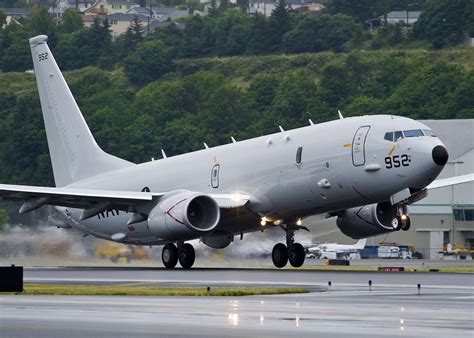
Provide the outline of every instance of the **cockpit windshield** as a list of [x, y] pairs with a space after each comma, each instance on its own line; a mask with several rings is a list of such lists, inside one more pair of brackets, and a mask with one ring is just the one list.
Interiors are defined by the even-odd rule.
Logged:
[[423, 131], [426, 136], [436, 137], [436, 136], [433, 131], [428, 129], [424, 129]]
[[385, 133], [384, 138], [385, 140], [393, 142], [396, 142], [404, 138], [419, 137], [425, 136], [436, 137], [432, 130], [426, 129], [423, 130], [419, 129], [415, 129], [413, 130], [397, 131]]
[[415, 129], [417, 130], [407, 130], [403, 132], [405, 137], [419, 137], [424, 136], [423, 131], [419, 129]]

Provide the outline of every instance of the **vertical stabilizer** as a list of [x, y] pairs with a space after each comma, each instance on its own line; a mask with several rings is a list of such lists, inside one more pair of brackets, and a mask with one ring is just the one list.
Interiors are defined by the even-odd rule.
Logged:
[[365, 248], [366, 243], [367, 239], [360, 239], [355, 245], [356, 249], [360, 249], [361, 250]]
[[41, 35], [29, 39], [31, 49], [35, 73], [41, 104], [56, 187], [61, 187], [86, 178], [121, 168], [133, 165], [129, 162], [106, 153], [102, 151], [95, 141], [69, 88], [57, 65], [55, 60], [47, 44], [47, 36]]

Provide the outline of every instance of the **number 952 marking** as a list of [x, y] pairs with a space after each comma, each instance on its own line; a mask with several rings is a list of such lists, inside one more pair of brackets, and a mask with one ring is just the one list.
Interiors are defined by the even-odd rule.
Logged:
[[43, 61], [48, 59], [48, 52], [44, 52], [46, 53], [42, 53], [38, 54], [38, 61]]
[[386, 168], [389, 169], [393, 168], [397, 168], [401, 166], [405, 166], [406, 167], [410, 165], [411, 159], [406, 153], [402, 155], [389, 156], [385, 158], [385, 160]]

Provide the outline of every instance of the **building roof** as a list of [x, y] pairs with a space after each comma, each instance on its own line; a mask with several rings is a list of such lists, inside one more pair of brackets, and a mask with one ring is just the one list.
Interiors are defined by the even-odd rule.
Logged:
[[106, 0], [107, 3], [114, 4], [120, 4], [131, 5], [137, 5], [138, 7], [138, 3], [137, 3], [133, 0]]
[[[143, 15], [150, 16], [150, 8], [146, 7], [136, 7], [127, 11], [127, 14], [139, 14]], [[152, 7], [152, 15], [154, 15], [156, 13], [154, 9]]]
[[453, 119], [449, 120], [423, 120], [419, 121], [430, 127], [434, 132], [443, 142], [447, 147], [449, 154], [449, 161], [453, 161], [474, 148], [474, 119]]
[[31, 13], [31, 9], [27, 8], [0, 8], [0, 11], [7, 15], [8, 16], [27, 16]]
[[[407, 11], [394, 11], [387, 13], [387, 20], [406, 20], [407, 16]], [[418, 19], [421, 13], [421, 11], [408, 11], [408, 18], [411, 19]], [[385, 16], [381, 16], [382, 19]]]
[[79, 4], [92, 4], [96, 2], [95, 0], [67, 0], [68, 4], [72, 5]]
[[111, 20], [122, 21], [128, 21], [126, 22], [132, 21], [134, 17], [138, 17], [138, 19], [142, 22], [147, 22], [148, 18], [149, 17], [144, 15], [138, 14], [131, 14], [119, 13], [115, 13], [106, 16], [109, 21]]

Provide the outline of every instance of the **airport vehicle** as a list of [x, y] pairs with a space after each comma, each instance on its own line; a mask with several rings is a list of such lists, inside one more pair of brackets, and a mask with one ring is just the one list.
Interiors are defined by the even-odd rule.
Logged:
[[51, 206], [50, 224], [64, 228], [72, 228], [97, 237], [122, 243], [140, 245], [163, 245], [162, 262], [168, 268], [174, 268], [178, 261], [183, 268], [190, 268], [195, 262], [195, 250], [187, 241], [198, 238], [210, 248], [224, 248], [233, 242], [234, 236], [279, 226], [286, 232], [286, 243], [278, 243], [273, 248], [272, 259], [275, 266], [280, 268], [288, 264], [298, 268], [304, 263], [305, 251], [302, 245], [294, 241], [294, 232], [303, 229], [302, 221], [306, 216], [328, 213], [338, 217], [337, 224], [341, 231], [354, 239], [358, 239], [409, 228], [410, 220], [406, 206], [426, 196], [428, 186], [435, 187], [472, 180], [474, 175], [464, 175], [453, 180], [433, 182], [448, 161], [448, 153], [444, 145], [426, 125], [407, 118], [383, 115], [346, 118], [305, 127], [273, 134], [210, 148], [137, 165], [106, 153], [97, 145], [65, 81], [47, 44], [47, 36], [41, 35], [30, 39], [30, 43], [56, 187], [41, 187], [14, 185], [0, 185], [0, 195], [3, 199], [24, 201], [19, 213], [25, 213], [47, 205]]
[[359, 253], [360, 250], [364, 249], [366, 243], [366, 239], [361, 239], [353, 245], [349, 245], [333, 243], [326, 243], [308, 247], [306, 250], [308, 254], [313, 254], [315, 258], [331, 259], [335, 259], [343, 257], [349, 258], [351, 254]]

